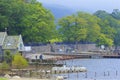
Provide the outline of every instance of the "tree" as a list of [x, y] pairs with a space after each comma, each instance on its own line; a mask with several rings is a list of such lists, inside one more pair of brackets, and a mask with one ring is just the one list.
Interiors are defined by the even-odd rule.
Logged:
[[115, 20], [115, 16], [119, 16], [117, 15], [119, 12], [119, 11], [115, 9], [116, 10], [113, 10], [112, 14], [105, 12], [107, 11], [102, 11], [100, 10], [95, 12], [94, 15], [95, 15], [100, 18], [101, 18], [101, 22], [100, 20], [99, 24], [102, 30], [102, 33], [106, 35], [106, 37], [114, 41], [112, 41], [116, 47], [117, 46], [119, 45], [119, 35], [118, 37], [119, 33], [120, 28], [119, 30], [120, 26], [120, 21], [116, 19]]
[[3, 69], [9, 69], [9, 65], [4, 61], [0, 66], [0, 70], [1, 69], [5, 70]]
[[23, 38], [24, 42], [28, 43], [29, 42], [49, 42], [53, 37], [54, 34], [55, 36], [56, 28], [54, 22], [54, 17], [51, 12], [43, 7], [41, 3], [40, 3], [35, 0], [8, 0], [10, 1], [6, 0], [0, 0], [0, 27], [1, 25], [0, 30], [3, 31], [7, 26], [8, 34], [12, 35], [21, 34], [23, 35]]
[[68, 16], [63, 18], [59, 20], [59, 24], [60, 28], [59, 27], [59, 32], [62, 36], [63, 37], [62, 40], [68, 42], [77, 42], [85, 38], [86, 36], [86, 21], [82, 18], [78, 18], [77, 15], [70, 15], [72, 16]]
[[119, 9], [113, 9], [113, 12], [111, 14], [114, 18], [120, 20], [120, 13]]
[[[98, 38], [99, 34], [101, 34], [101, 29], [99, 25], [98, 24], [98, 23], [100, 20], [101, 19], [93, 15], [88, 13], [78, 12], [79, 19], [80, 18], [81, 18], [85, 19], [87, 23], [85, 24], [87, 24], [86, 28], [87, 30], [87, 34], [85, 35], [87, 35], [85, 39], [82, 41], [89, 42], [95, 42]], [[93, 36], [94, 36], [94, 37], [93, 38]]]
[[29, 38], [25, 38], [23, 39], [27, 42], [49, 42], [49, 40], [51, 40], [55, 34], [56, 30], [56, 28], [54, 22], [54, 18], [50, 11], [46, 10], [48, 9], [43, 8], [41, 4], [37, 2], [33, 4], [29, 4], [28, 6], [29, 8], [27, 12], [29, 13], [26, 13], [25, 18], [23, 18], [22, 23], [23, 23], [22, 25], [26, 27], [24, 31], [23, 32], [23, 36], [27, 37]]
[[101, 20], [95, 16], [92, 15], [87, 13], [79, 12], [78, 13], [70, 16], [65, 17], [59, 20], [59, 26], [60, 26], [59, 30], [61, 35], [63, 35], [63, 39], [66, 41], [71, 41], [78, 42], [83, 41], [90, 42], [94, 42], [96, 41], [98, 37], [101, 32], [101, 29], [99, 25], [98, 26], [98, 22]]
[[114, 39], [115, 48], [117, 49], [118, 46], [120, 46], [120, 35], [119, 37], [120, 33], [120, 10], [118, 9], [113, 9], [113, 12], [111, 14], [114, 19], [116, 19], [116, 22], [114, 22], [115, 26], [114, 25], [116, 32]]
[[6, 74], [6, 70], [7, 72], [9, 68], [10, 69], [9, 63], [8, 65], [5, 61], [1, 63], [0, 66], [0, 74]]
[[11, 50], [5, 50], [4, 53], [4, 61], [11, 66], [12, 62], [13, 56], [10, 51]]
[[19, 69], [24, 68], [28, 66], [28, 62], [27, 61], [24, 57], [19, 54], [21, 53], [16, 53], [18, 54], [15, 54], [12, 62], [12, 66], [15, 68]]
[[115, 33], [114, 43], [116, 50], [119, 45], [120, 47], [120, 27], [117, 31], [116, 35]]
[[100, 34], [98, 40], [97, 39], [97, 44], [98, 46], [105, 45], [105, 47], [109, 47], [113, 45], [113, 40], [109, 38], [105, 37], [107, 36], [103, 34]]
[[70, 16], [68, 16], [64, 17], [59, 20], [59, 24], [60, 28], [59, 27], [59, 32], [62, 36], [63, 41], [76, 42], [77, 45], [77, 42], [89, 42], [96, 43], [100, 46], [101, 45], [111, 46], [113, 45], [113, 41], [115, 33], [115, 30], [113, 25], [115, 25], [110, 21], [116, 22], [116, 21], [111, 15], [104, 11], [97, 11], [94, 15], [87, 13], [83, 12], [79, 12]]

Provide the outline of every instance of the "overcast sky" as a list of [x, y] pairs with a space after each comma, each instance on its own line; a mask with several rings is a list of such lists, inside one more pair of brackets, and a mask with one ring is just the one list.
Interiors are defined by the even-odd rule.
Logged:
[[120, 0], [37, 0], [39, 1], [44, 5], [45, 4], [56, 5], [63, 6], [67, 8], [70, 8], [72, 10], [82, 10], [80, 11], [84, 10], [82, 11], [94, 12], [98, 10], [107, 10], [105, 11], [110, 12], [114, 9], [120, 9]]

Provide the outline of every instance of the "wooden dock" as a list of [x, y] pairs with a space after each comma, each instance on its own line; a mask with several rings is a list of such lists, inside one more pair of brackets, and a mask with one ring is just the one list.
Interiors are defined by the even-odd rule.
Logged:
[[120, 55], [116, 55], [113, 54], [109, 55], [103, 55], [103, 58], [120, 58]]
[[39, 65], [50, 66], [48, 65], [57, 66], [63, 66], [65, 64], [61, 63], [37, 63], [37, 64], [34, 62], [28, 64], [33, 65], [37, 65], [41, 66]]
[[45, 55], [60, 56], [62, 56], [60, 58], [58, 57], [53, 59], [57, 60], [55, 59], [59, 60], [62, 60], [75, 59], [88, 58], [92, 58], [90, 57], [97, 54], [82, 53], [74, 53], [66, 54], [62, 53], [64, 54], [56, 53], [45, 53]]
[[64, 54], [56, 53], [49, 53], [51, 54], [47, 53], [45, 54], [47, 55], [51, 55], [58, 56], [62, 56], [62, 58], [58, 58], [58, 60], [63, 60], [72, 59], [76, 59], [89, 58], [120, 58], [120, 55], [116, 54], [105, 54], [101, 53], [103, 54], [99, 53], [94, 53], [88, 52], [84, 53], [86, 52], [82, 53], [76, 53], [66, 54], [62, 53]]

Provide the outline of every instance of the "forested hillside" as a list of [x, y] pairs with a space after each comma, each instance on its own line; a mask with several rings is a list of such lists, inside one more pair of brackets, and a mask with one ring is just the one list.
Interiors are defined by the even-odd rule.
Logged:
[[11, 35], [22, 34], [23, 38], [25, 42], [49, 42], [50, 38], [51, 40], [55, 34], [56, 27], [54, 23], [54, 17], [51, 12], [43, 7], [41, 3], [40, 3], [35, 0], [0, 0], [0, 31], [4, 31], [4, 30], [6, 27], [8, 31], [8, 35], [9, 33]]
[[74, 43], [83, 42], [90, 42], [95, 43], [99, 46], [100, 45], [111, 46], [116, 45], [114, 46], [119, 46], [120, 44], [120, 13], [119, 9], [114, 9], [112, 13], [109, 13], [103, 10], [99, 10], [92, 14], [84, 12], [77, 12], [74, 14], [63, 17], [56, 22], [54, 16], [51, 11], [43, 7], [41, 3], [36, 1], [37, 0], [0, 0], [0, 31], [5, 31], [5, 28], [7, 28], [7, 31], [9, 35], [17, 35], [22, 34], [24, 42], [27, 43], [37, 42], [41, 43], [56, 42], [76, 42]]

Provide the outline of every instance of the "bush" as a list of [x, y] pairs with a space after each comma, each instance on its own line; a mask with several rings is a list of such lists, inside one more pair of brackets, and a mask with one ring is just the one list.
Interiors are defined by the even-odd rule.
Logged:
[[0, 80], [9, 80], [5, 78], [4, 78], [0, 78]]

